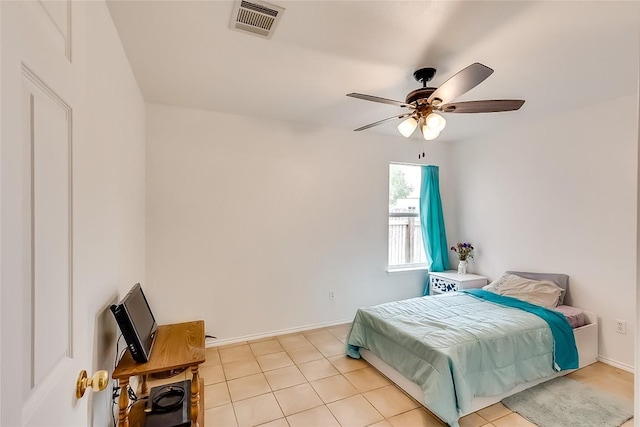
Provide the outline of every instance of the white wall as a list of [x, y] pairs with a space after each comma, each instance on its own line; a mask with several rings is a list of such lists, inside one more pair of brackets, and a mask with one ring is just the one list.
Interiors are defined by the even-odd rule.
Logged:
[[[75, 145], [74, 167], [74, 205], [76, 282], [86, 287], [90, 296], [88, 310], [88, 341], [92, 347], [93, 361], [92, 370], [107, 369], [111, 375], [115, 356], [116, 325], [112, 315], [107, 309], [108, 305], [118, 299], [136, 282], [145, 283], [145, 108], [143, 99], [126, 57], [106, 6], [103, 2], [89, 2], [87, 9], [88, 36], [87, 69], [87, 138]], [[111, 394], [108, 390], [101, 393], [88, 393], [93, 401], [92, 426], [103, 426], [111, 424]]]
[[[221, 339], [230, 339], [306, 326], [351, 319], [357, 307], [420, 295], [424, 280], [425, 272], [389, 275], [386, 271], [387, 257], [388, 162], [393, 161], [416, 162], [422, 143], [363, 132], [356, 133], [182, 108], [147, 104], [147, 276], [150, 302], [160, 324], [200, 318], [205, 320], [207, 331]], [[445, 147], [434, 142], [427, 153], [427, 162], [440, 165], [443, 199], [448, 193], [448, 172]], [[336, 292], [336, 300], [329, 301], [329, 289]]]
[[[636, 263], [638, 139], [637, 135], [638, 103], [636, 81], [629, 82], [629, 96], [571, 110], [553, 109], [553, 114], [537, 120], [529, 118], [525, 107], [510, 129], [489, 135], [480, 135], [476, 140], [457, 144], [454, 148], [457, 174], [456, 220], [460, 228], [459, 237], [474, 242], [477, 248], [474, 264], [481, 272], [495, 279], [507, 270], [565, 273], [570, 276], [570, 302], [574, 305], [598, 313], [601, 324], [599, 353], [603, 359], [629, 369], [634, 366]], [[616, 319], [628, 321], [627, 335], [616, 334]], [[636, 52], [625, 66], [637, 67], [638, 57]], [[613, 72], [607, 79], [617, 79]]]
[[[538, 68], [541, 74], [535, 90], [525, 94], [526, 103], [519, 112], [481, 117], [501, 125], [493, 131], [476, 135], [472, 140], [455, 142], [453, 158], [458, 172], [455, 218], [460, 230], [459, 237], [476, 243], [477, 251], [474, 267], [494, 279], [507, 270], [567, 273], [570, 277], [570, 303], [600, 314], [600, 355], [603, 360], [631, 370], [634, 365], [634, 339], [636, 331], [636, 264], [638, 145], [638, 92], [640, 7], [637, 2], [588, 2], [578, 6], [570, 2], [546, 3], [538, 1], [529, 13], [539, 14], [550, 43], [541, 52], [526, 51], [526, 55], [516, 55], [518, 63]], [[578, 31], [588, 28], [584, 43], [576, 44], [569, 38], [556, 36], [554, 32], [564, 27], [568, 15]], [[626, 336], [616, 333], [616, 318], [628, 322]], [[502, 117], [508, 117], [510, 127], [503, 128]], [[499, 43], [500, 34], [494, 34], [494, 42]], [[557, 7], [556, 13], [549, 13], [549, 7]]]

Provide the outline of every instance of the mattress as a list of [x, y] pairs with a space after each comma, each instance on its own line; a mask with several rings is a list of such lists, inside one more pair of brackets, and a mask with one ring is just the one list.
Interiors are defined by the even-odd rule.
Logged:
[[565, 305], [560, 305], [553, 309], [563, 314], [573, 329], [578, 328], [583, 326], [587, 324], [585, 315], [582, 309]]

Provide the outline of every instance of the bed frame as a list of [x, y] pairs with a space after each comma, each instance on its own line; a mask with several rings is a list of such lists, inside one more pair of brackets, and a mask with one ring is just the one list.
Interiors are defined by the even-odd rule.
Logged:
[[[598, 329], [597, 316], [593, 313], [585, 311], [585, 319], [587, 324], [581, 327], [574, 329], [574, 334], [579, 356], [579, 368], [582, 368], [597, 361], [598, 349]], [[406, 378], [400, 373], [369, 350], [361, 348], [360, 353], [364, 359], [422, 405], [429, 409], [424, 400], [424, 394], [420, 386]], [[565, 370], [553, 374], [553, 375], [529, 382], [523, 383], [500, 395], [477, 397], [473, 399], [470, 411], [460, 414], [463, 416], [479, 410], [496, 403], [509, 396], [559, 376], [567, 375], [575, 370]]]

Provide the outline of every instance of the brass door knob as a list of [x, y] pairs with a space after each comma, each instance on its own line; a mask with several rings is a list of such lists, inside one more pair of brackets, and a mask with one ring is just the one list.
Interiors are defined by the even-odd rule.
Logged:
[[102, 370], [98, 371], [90, 378], [87, 377], [87, 370], [82, 370], [79, 375], [77, 380], [76, 387], [76, 396], [78, 399], [83, 397], [87, 387], [92, 387], [94, 392], [101, 391], [107, 388], [109, 381], [109, 375], [106, 370]]

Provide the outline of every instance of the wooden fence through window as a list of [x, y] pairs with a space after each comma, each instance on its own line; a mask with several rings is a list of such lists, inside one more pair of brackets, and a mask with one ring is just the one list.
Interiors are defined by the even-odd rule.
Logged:
[[420, 219], [417, 213], [394, 212], [389, 214], [389, 249], [388, 260], [390, 266], [408, 264], [426, 263], [426, 258], [423, 245]]

